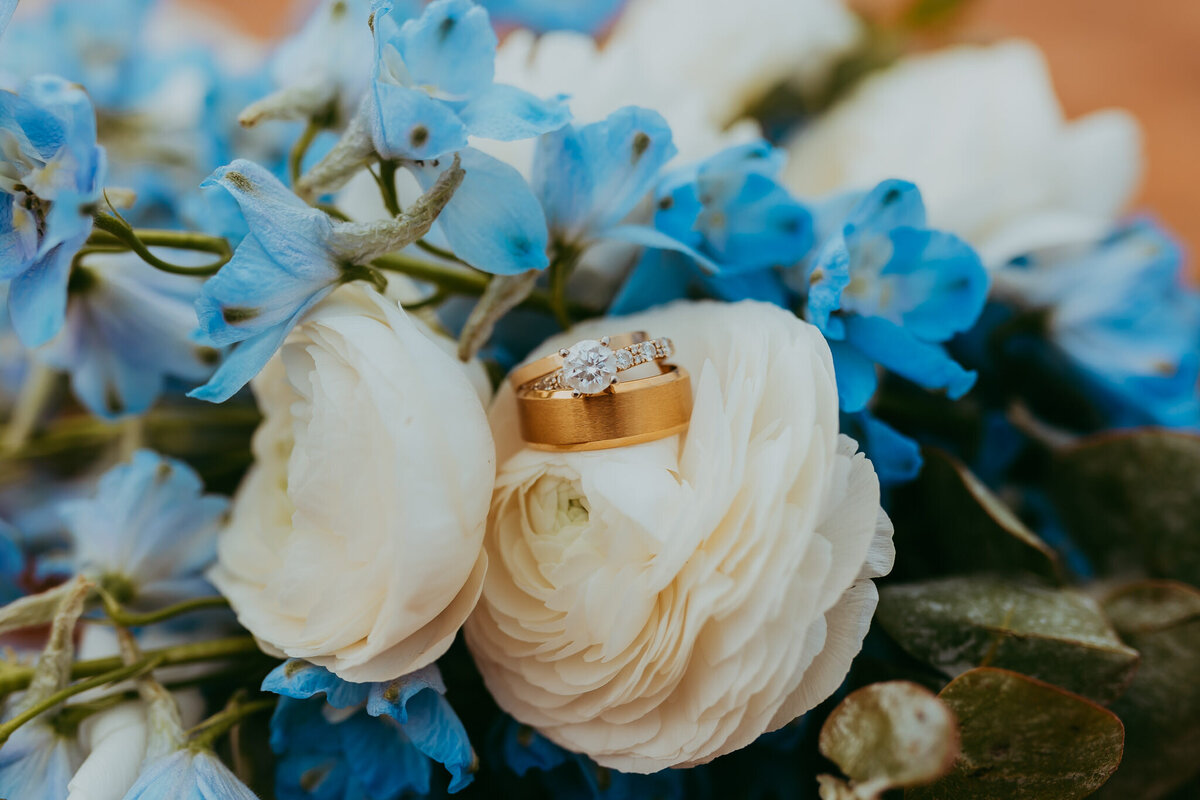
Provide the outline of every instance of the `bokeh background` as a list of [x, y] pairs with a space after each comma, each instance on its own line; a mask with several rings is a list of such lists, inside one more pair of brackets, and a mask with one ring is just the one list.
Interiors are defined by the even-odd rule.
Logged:
[[[1133, 112], [1143, 124], [1147, 167], [1138, 206], [1148, 208], [1184, 240], [1195, 275], [1200, 244], [1200, 153], [1200, 3], [1194, 0], [972, 0], [944, 35], [981, 42], [1018, 34], [1034, 41], [1045, 50], [1059, 94], [1069, 117], [1104, 107], [1123, 107]], [[250, 33], [267, 39], [290, 31], [305, 0], [187, 0], [222, 14]], [[853, 0], [854, 5], [869, 15], [886, 16], [905, 3], [901, 0]]]

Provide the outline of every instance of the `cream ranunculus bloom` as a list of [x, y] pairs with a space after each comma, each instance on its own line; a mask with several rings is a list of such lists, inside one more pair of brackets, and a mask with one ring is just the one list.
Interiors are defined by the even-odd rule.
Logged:
[[252, 385], [265, 418], [252, 443], [256, 461], [235, 497], [229, 526], [220, 536], [218, 562], [209, 576], [234, 607], [240, 621], [272, 652], [308, 659], [351, 681], [384, 681], [425, 666], [445, 652], [478, 598], [488, 560], [480, 547], [495, 474], [494, 446], [484, 410], [482, 368], [472, 365], [473, 377], [453, 355], [454, 343], [363, 284], [345, 286], [321, 304], [300, 324]]
[[866, 633], [878, 597], [871, 579], [889, 571], [892, 558], [891, 525], [879, 507], [879, 484], [870, 463], [838, 429], [838, 406], [830, 351], [817, 329], [778, 308], [749, 301], [735, 304], [681, 303], [620, 319], [592, 321], [547, 342], [538, 352], [552, 351], [575, 340], [632, 329], [673, 338], [677, 362], [692, 372], [695, 406], [688, 434], [638, 446], [584, 453], [552, 453], [523, 449], [516, 439], [513, 392], [504, 389], [490, 412], [501, 461], [486, 540], [490, 567], [482, 596], [464, 631], [489, 690], [503, 709], [568, 749], [585, 753], [604, 766], [637, 773], [698, 764], [742, 747], [814, 707], [840, 685]]
[[905, 59], [868, 79], [837, 106], [806, 126], [790, 144], [785, 182], [795, 193], [810, 196], [868, 187], [888, 177], [913, 181], [921, 190], [932, 225], [955, 232], [975, 246], [988, 266], [998, 266], [1010, 258], [1042, 247], [1089, 241], [1105, 233], [1133, 196], [1142, 170], [1140, 135], [1136, 121], [1122, 110], [1099, 111], [1072, 122], [1065, 121], [1043, 56], [1031, 42], [1011, 41], [989, 46], [961, 46]]

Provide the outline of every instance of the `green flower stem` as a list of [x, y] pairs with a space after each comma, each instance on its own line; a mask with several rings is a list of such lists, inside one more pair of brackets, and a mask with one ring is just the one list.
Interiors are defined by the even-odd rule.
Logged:
[[161, 657], [147, 658], [133, 664], [105, 671], [66, 687], [51, 695], [0, 725], [0, 747], [5, 743], [14, 731], [41, 714], [51, 710], [73, 696], [98, 687], [134, 678], [147, 673], [161, 665], [162, 661]]
[[[404, 274], [414, 279], [434, 284], [446, 292], [454, 294], [479, 297], [486, 289], [491, 276], [480, 271], [449, 267], [397, 252], [377, 259], [371, 263], [376, 269]], [[550, 294], [543, 290], [535, 290], [519, 307], [554, 314], [555, 306]], [[597, 312], [581, 305], [564, 301], [570, 316], [577, 318], [596, 316]]]
[[277, 697], [272, 696], [261, 700], [237, 703], [201, 722], [193, 731], [198, 731], [191, 740], [190, 747], [197, 749], [208, 749], [218, 739], [241, 721], [257, 713], [274, 709], [277, 703]]
[[467, 264], [450, 251], [432, 244], [420, 238], [416, 243], [417, 247], [428, 253], [444, 260], [465, 265]]
[[316, 119], [310, 119], [302, 133], [292, 147], [289, 154], [289, 173], [292, 186], [295, 187], [298, 183], [302, 174], [303, 161], [314, 140], [322, 128]]
[[[140, 660], [127, 668], [141, 666], [154, 661], [156, 666], [169, 666], [218, 660], [262, 653], [252, 636], [240, 636], [178, 645], [145, 652]], [[32, 667], [14, 665], [0, 660], [0, 697], [25, 688], [29, 685], [34, 671]], [[72, 679], [96, 676], [126, 668], [119, 656], [75, 662], [72, 668]]]
[[399, 165], [394, 161], [384, 159], [380, 161], [380, 170], [377, 182], [386, 209], [393, 218], [401, 215], [401, 209], [396, 191], [395, 178]]
[[105, 612], [115, 625], [126, 627], [140, 627], [168, 620], [180, 615], [200, 610], [228, 607], [228, 601], [222, 596], [203, 597], [181, 602], [155, 611], [141, 614], [124, 610], [119, 602], [107, 591], [98, 586], [97, 591], [105, 608]]
[[571, 309], [568, 302], [566, 293], [567, 283], [578, 261], [578, 257], [573, 252], [554, 257], [549, 267], [550, 295], [551, 310], [560, 326], [565, 330], [569, 329], [573, 324]]
[[[206, 276], [214, 274], [232, 257], [232, 250], [225, 238], [190, 232], [159, 230], [135, 230], [121, 217], [115, 213], [97, 213], [94, 217], [94, 225], [99, 230], [90, 236], [87, 244], [102, 245], [123, 244], [142, 258], [145, 262], [162, 271], [174, 274], [197, 276]], [[217, 260], [210, 264], [198, 266], [184, 266], [165, 261], [152, 253], [148, 248], [154, 246], [210, 253], [218, 256]]]

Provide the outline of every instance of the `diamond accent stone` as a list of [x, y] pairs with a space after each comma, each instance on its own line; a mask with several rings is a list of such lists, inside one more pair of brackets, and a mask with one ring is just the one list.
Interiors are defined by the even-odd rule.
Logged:
[[616, 362], [618, 370], [622, 370], [630, 368], [633, 364], [633, 356], [629, 350], [625, 348], [623, 348], [616, 351], [615, 354]]
[[642, 358], [647, 361], [654, 360], [657, 356], [657, 348], [654, 341], [646, 341], [640, 345]]
[[562, 381], [567, 387], [582, 394], [595, 394], [603, 391], [611, 385], [618, 370], [617, 357], [612, 350], [596, 340], [583, 340], [572, 346], [563, 358]]

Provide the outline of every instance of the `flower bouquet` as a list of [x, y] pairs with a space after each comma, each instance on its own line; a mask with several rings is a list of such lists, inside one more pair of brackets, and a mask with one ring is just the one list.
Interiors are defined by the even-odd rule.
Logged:
[[0, 1], [0, 594], [0, 796], [9, 800], [389, 800], [418, 796], [590, 798], [1186, 798], [1200, 793], [1200, 303], [1172, 237], [1150, 218], [1125, 216], [1139, 173], [1138, 127], [1121, 111], [1064, 120], [1038, 50], [1020, 40], [915, 51], [958, 4], [921, 1], [887, 24], [862, 18], [836, 0], [321, 0], [287, 38], [268, 47], [192, 6], [133, 0]]

